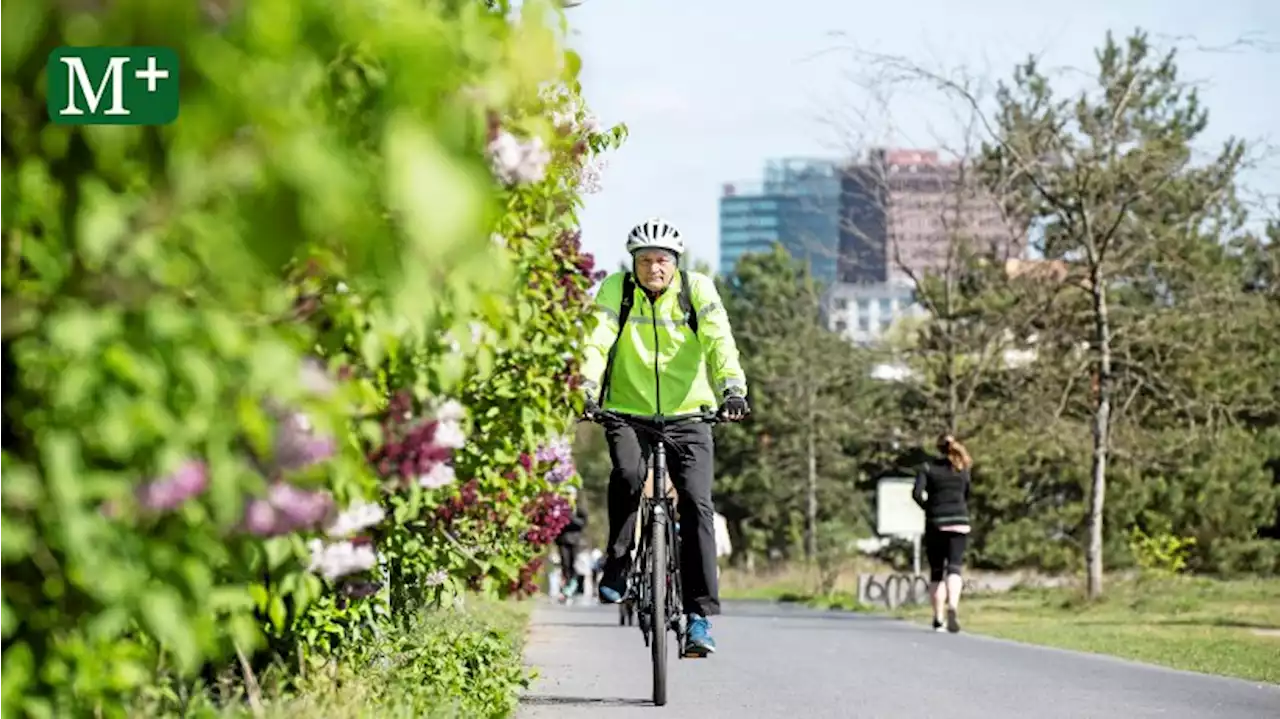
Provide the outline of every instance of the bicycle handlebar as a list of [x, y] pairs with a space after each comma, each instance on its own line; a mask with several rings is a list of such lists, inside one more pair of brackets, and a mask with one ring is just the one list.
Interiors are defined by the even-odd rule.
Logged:
[[609, 410], [601, 409], [581, 419], [599, 423], [599, 419], [614, 419], [634, 427], [639, 422], [653, 423], [659, 429], [667, 425], [698, 421], [713, 425], [725, 421], [723, 408], [716, 410], [710, 409], [709, 405], [703, 405], [702, 411], [696, 414], [668, 417], [659, 415], [655, 416], [645, 416], [624, 414]]

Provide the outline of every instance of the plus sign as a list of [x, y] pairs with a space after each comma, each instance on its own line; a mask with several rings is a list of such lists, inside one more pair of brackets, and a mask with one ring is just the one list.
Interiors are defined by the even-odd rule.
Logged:
[[148, 87], [148, 92], [156, 92], [156, 83], [158, 79], [169, 79], [169, 70], [157, 69], [155, 56], [149, 56], [147, 59], [147, 68], [144, 70], [137, 70], [133, 73], [137, 79], [146, 80]]

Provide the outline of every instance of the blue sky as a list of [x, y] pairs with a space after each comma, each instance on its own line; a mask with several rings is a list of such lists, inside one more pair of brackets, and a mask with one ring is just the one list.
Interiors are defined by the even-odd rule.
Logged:
[[[957, 142], [956, 105], [933, 93], [893, 101], [888, 110], [859, 120], [841, 108], [865, 109], [884, 107], [849, 76], [867, 73], [846, 48], [907, 57], [933, 70], [966, 66], [975, 77], [1008, 78], [1014, 64], [1034, 52], [1052, 66], [1094, 69], [1092, 53], [1109, 29], [1122, 36], [1140, 25], [1157, 40], [1218, 48], [1246, 35], [1270, 44], [1270, 53], [1256, 47], [1214, 52], [1189, 48], [1180, 65], [1185, 76], [1202, 84], [1202, 97], [1212, 112], [1207, 142], [1218, 143], [1230, 134], [1280, 143], [1280, 3], [1275, 0], [1085, 0], [1064, 6], [1008, 0], [923, 0], [876, 2], [861, 0], [590, 0], [568, 11], [573, 45], [584, 57], [583, 84], [588, 102], [606, 125], [625, 121], [632, 135], [621, 150], [609, 154], [601, 192], [588, 197], [582, 219], [584, 243], [604, 268], [613, 269], [623, 257], [624, 236], [633, 224], [653, 214], [665, 217], [680, 226], [694, 256], [714, 264], [718, 249], [717, 201], [724, 182], [759, 178], [765, 158], [789, 156], [841, 156], [843, 148], [870, 139], [891, 139], [905, 147]], [[1261, 191], [1280, 194], [1280, 160], [1271, 158], [1246, 179]], [[833, 112], [845, 118], [832, 125]]]

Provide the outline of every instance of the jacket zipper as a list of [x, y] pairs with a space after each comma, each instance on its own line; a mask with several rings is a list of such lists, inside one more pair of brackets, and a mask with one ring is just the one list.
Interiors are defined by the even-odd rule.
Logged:
[[650, 297], [651, 311], [651, 316], [654, 341], [654, 352], [655, 400], [655, 418], [662, 415], [661, 408], [660, 375], [659, 362], [660, 364], [659, 339], [656, 312], [656, 299]]

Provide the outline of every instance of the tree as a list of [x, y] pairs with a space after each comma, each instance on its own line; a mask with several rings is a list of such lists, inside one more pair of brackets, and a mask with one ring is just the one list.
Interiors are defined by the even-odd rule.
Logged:
[[[1256, 527], [1276, 515], [1277, 488], [1272, 485], [1276, 391], [1280, 376], [1274, 307], [1274, 245], [1242, 232], [1244, 213], [1234, 185], [1247, 160], [1242, 143], [1230, 140], [1210, 162], [1193, 161], [1190, 146], [1208, 121], [1194, 94], [1178, 78], [1172, 52], [1156, 57], [1138, 32], [1121, 47], [1109, 37], [1099, 56], [1098, 86], [1064, 98], [1053, 93], [1049, 71], [1028, 62], [996, 90], [993, 114], [964, 71], [930, 72], [900, 57], [860, 56], [860, 65], [890, 82], [930, 86], [962, 105], [989, 137], [977, 159], [975, 180], [998, 201], [1011, 226], [1029, 228], [1028, 238], [1044, 258], [995, 273], [978, 251], [914, 282], [927, 316], [905, 352], [918, 369], [919, 381], [903, 393], [904, 411], [922, 422], [965, 424], [976, 434], [974, 563], [1005, 567], [1028, 564], [1063, 568], [1074, 562], [1074, 547], [1083, 548], [1094, 595], [1100, 594], [1103, 551], [1119, 565], [1134, 559], [1122, 532], [1103, 533], [1104, 525], [1196, 538], [1191, 567], [1230, 570], [1245, 555], [1249, 566], [1273, 572], [1276, 549], [1256, 544]], [[1017, 367], [989, 361], [1009, 347], [1028, 350]], [[1146, 509], [1159, 505], [1172, 521]], [[974, 124], [962, 116], [961, 130]]]
[[1145, 33], [1136, 32], [1121, 44], [1109, 34], [1098, 54], [1098, 87], [1060, 99], [1033, 58], [1017, 69], [1012, 82], [999, 86], [994, 136], [988, 146], [983, 170], [991, 187], [1007, 188], [1007, 209], [1041, 231], [1044, 257], [1066, 261], [1081, 272], [1088, 297], [1086, 334], [1092, 355], [1094, 395], [1091, 483], [1088, 514], [1087, 585], [1090, 598], [1101, 595], [1103, 572], [1103, 524], [1115, 387], [1117, 319], [1111, 298], [1164, 257], [1236, 229], [1241, 221], [1234, 200], [1234, 182], [1243, 157], [1243, 143], [1231, 138], [1212, 162], [1201, 167], [1192, 163], [1190, 143], [1206, 129], [1208, 117], [1197, 96], [1179, 79], [1174, 51], [1155, 56]]
[[771, 254], [745, 255], [738, 264], [733, 285], [722, 284], [721, 293], [730, 316], [750, 387], [753, 418], [743, 425], [724, 428], [718, 447], [720, 469], [719, 502], [727, 520], [741, 533], [747, 527], [760, 529], [757, 535], [770, 549], [787, 550], [801, 527], [805, 555], [812, 558], [817, 554], [819, 524], [832, 517], [854, 525], [865, 525], [865, 498], [859, 486], [859, 441], [873, 433], [877, 413], [867, 405], [876, 392], [868, 377], [868, 358], [822, 325], [819, 303], [820, 293], [808, 271], [777, 245]]

